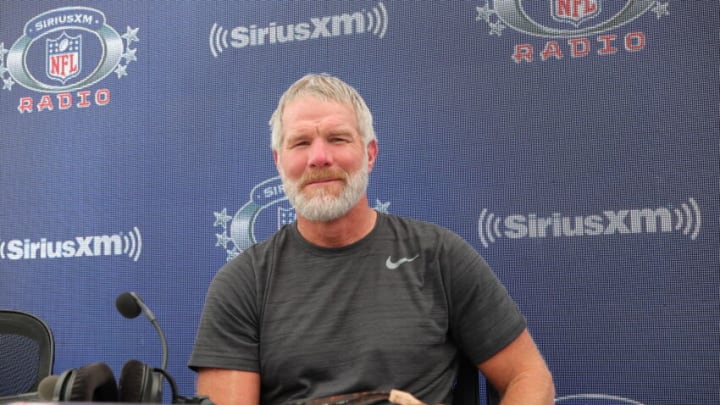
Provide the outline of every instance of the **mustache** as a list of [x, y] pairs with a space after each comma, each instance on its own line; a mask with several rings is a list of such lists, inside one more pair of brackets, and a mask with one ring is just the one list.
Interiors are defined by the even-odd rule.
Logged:
[[303, 187], [313, 182], [331, 180], [341, 180], [345, 183], [349, 182], [348, 181], [349, 175], [347, 172], [340, 170], [324, 169], [312, 170], [314, 171], [307, 172], [303, 175], [299, 182], [300, 186]]

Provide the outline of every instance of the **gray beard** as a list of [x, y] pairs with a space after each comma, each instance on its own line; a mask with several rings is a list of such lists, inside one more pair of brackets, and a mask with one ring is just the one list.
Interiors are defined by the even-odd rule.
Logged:
[[365, 193], [369, 182], [369, 171], [367, 165], [367, 156], [365, 161], [360, 169], [350, 175], [346, 185], [337, 197], [323, 193], [324, 194], [307, 197], [300, 192], [298, 182], [288, 180], [281, 169], [279, 170], [286, 196], [298, 214], [312, 221], [328, 222], [340, 218], [358, 203]]

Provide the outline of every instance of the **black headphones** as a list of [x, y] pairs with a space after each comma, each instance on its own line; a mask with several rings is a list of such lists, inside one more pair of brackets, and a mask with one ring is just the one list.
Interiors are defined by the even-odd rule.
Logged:
[[100, 362], [92, 363], [76, 369], [71, 369], [62, 373], [54, 384], [51, 400], [75, 402], [80, 401], [144, 403], [162, 403], [162, 374], [152, 368], [137, 360], [130, 360], [124, 364], [119, 381], [117, 385], [112, 371], [107, 364]]
[[164, 370], [159, 368], [153, 368], [137, 360], [130, 360], [124, 364], [119, 381], [117, 385], [111, 368], [105, 363], [97, 362], [63, 372], [60, 376], [49, 376], [40, 383], [39, 392], [41, 399], [51, 401], [74, 402], [112, 402], [135, 403], [162, 403], [163, 392], [162, 388], [163, 378], [167, 380], [172, 389], [172, 404], [190, 404], [213, 405], [207, 396], [186, 397], [178, 395], [177, 386], [172, 376]]

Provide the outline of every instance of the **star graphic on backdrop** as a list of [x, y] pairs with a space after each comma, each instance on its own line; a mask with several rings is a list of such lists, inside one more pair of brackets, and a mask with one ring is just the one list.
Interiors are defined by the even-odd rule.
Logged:
[[662, 16], [669, 15], [670, 15], [669, 11], [668, 10], [669, 3], [668, 2], [662, 3], [658, 1], [655, 6], [651, 11], [655, 13], [657, 17], [658, 21]]
[[139, 42], [139, 37], [138, 39], [137, 35], [139, 28], [132, 29], [131, 27], [127, 26], [126, 33], [121, 36], [123, 38], [127, 40], [128, 41], [128, 45], [133, 42]]
[[127, 66], [126, 65], [118, 64], [118, 65], [115, 70], [114, 73], [116, 73], [118, 78], [120, 78], [128, 75], [126, 70]]
[[221, 246], [225, 249], [227, 249], [227, 244], [233, 240], [230, 237], [223, 233], [224, 234], [216, 234], [217, 241], [215, 246]]
[[225, 228], [227, 224], [232, 218], [232, 217], [227, 214], [227, 209], [223, 207], [222, 211], [216, 212], [214, 212], [215, 220], [214, 225], [212, 225], [216, 227], [220, 226], [224, 228]]
[[491, 27], [490, 35], [495, 34], [499, 36], [501, 36], [502, 32], [506, 27], [499, 21], [498, 21], [494, 23], [489, 23], [490, 29]]
[[383, 203], [378, 199], [376, 199], [376, 203], [374, 209], [379, 212], [387, 214], [391, 202], [387, 202]]
[[15, 83], [11, 76], [7, 79], [5, 79], [4, 78], [3, 83], [4, 81], [3, 90], [7, 89], [8, 90], [12, 90], [12, 87]]
[[137, 51], [136, 49], [132, 49], [128, 48], [127, 51], [121, 56], [128, 62], [133, 61], [137, 61], [136, 53]]
[[237, 249], [238, 248], [235, 248], [231, 249], [226, 249], [227, 255], [227, 256], [226, 260], [229, 261], [236, 257], [237, 256], [242, 252]]
[[483, 20], [488, 23], [490, 23], [490, 17], [496, 12], [488, 6], [490, 5], [486, 3], [483, 7], [476, 7], [476, 12], [477, 10], [478, 14], [476, 18], [476, 21]]

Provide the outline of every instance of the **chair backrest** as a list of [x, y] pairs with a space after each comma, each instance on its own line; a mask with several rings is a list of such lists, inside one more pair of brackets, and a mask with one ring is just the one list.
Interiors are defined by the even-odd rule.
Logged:
[[478, 368], [463, 356], [460, 357], [458, 375], [453, 395], [453, 405], [480, 405], [479, 400], [480, 392]]
[[[481, 401], [480, 376], [477, 367], [464, 357], [461, 357], [456, 385], [454, 390], [453, 401], [452, 405], [480, 405]], [[485, 398], [485, 404], [490, 405], [496, 405], [500, 403], [498, 394], [494, 387], [487, 381], [484, 388]]]
[[500, 400], [499, 395], [495, 388], [486, 380], [486, 386], [485, 384], [486, 394], [486, 404], [489, 405], [496, 405], [500, 404]]
[[50, 329], [44, 321], [36, 316], [25, 312], [9, 310], [0, 310], [0, 397], [10, 396], [28, 393], [36, 391], [41, 380], [52, 373], [54, 361], [54, 340]]

